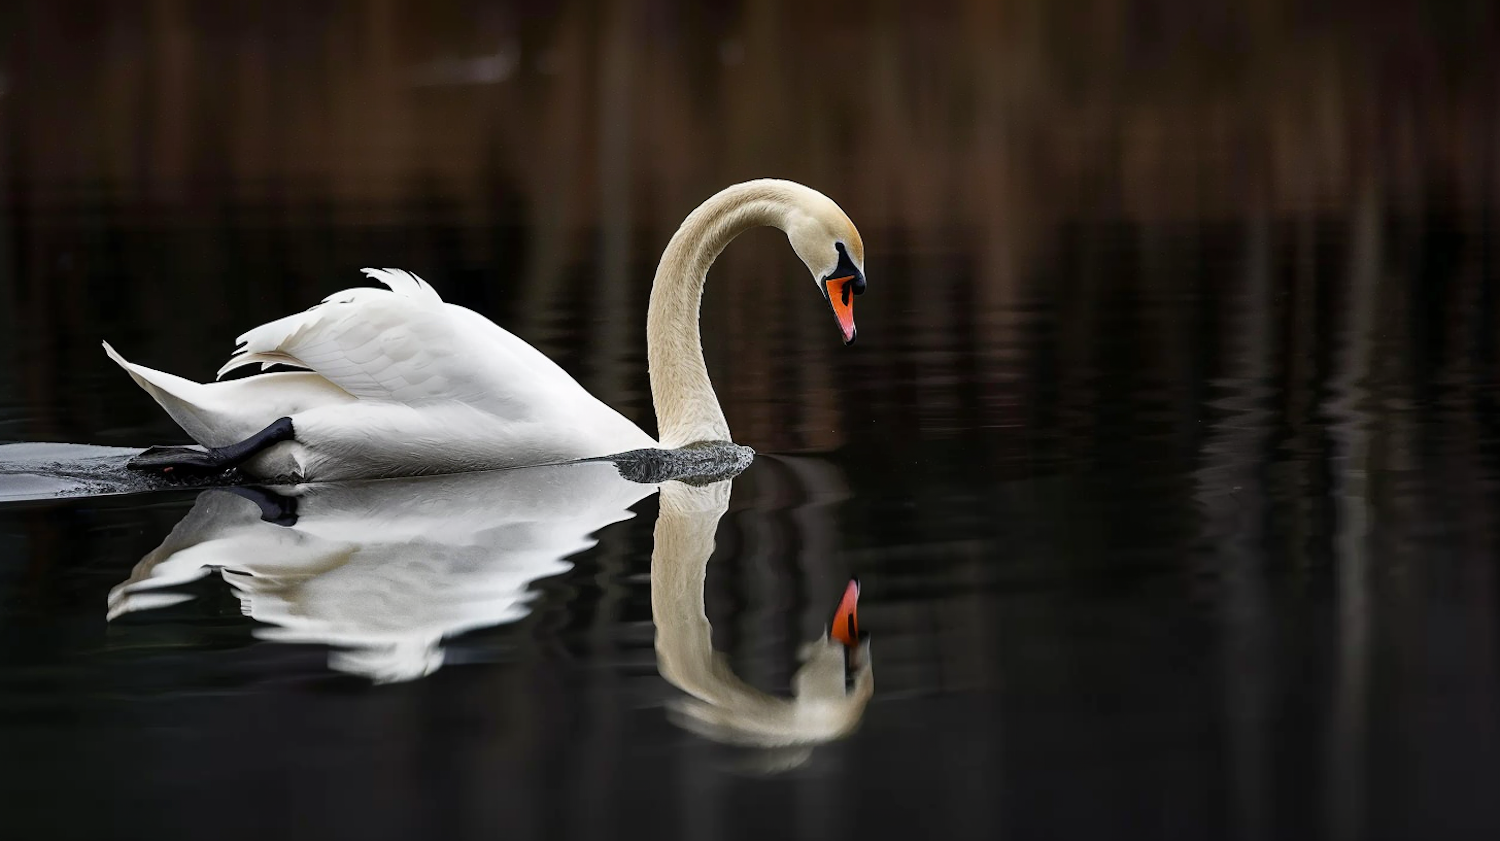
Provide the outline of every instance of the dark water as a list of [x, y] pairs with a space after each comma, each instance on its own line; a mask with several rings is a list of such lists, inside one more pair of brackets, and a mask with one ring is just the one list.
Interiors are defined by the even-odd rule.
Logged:
[[[1486, 238], [1390, 214], [1369, 213], [1302, 226], [1259, 222], [1194, 237], [1109, 226], [1068, 231], [1045, 290], [1003, 309], [956, 311], [945, 323], [921, 324], [912, 313], [919, 284], [894, 253], [860, 305], [907, 329], [863, 329], [860, 345], [841, 351], [831, 324], [783, 367], [818, 367], [836, 385], [835, 448], [759, 460], [735, 481], [703, 589], [714, 644], [737, 675], [765, 691], [787, 693], [800, 643], [817, 637], [849, 575], [861, 577], [876, 689], [857, 734], [803, 751], [730, 748], [674, 725], [665, 705], [680, 694], [657, 673], [651, 608], [654, 495], [561, 565], [520, 566], [515, 589], [473, 589], [479, 611], [424, 643], [441, 661], [374, 684], [380, 668], [339, 659], [359, 646], [276, 642], [277, 623], [253, 620], [217, 571], [161, 591], [186, 598], [105, 621], [111, 593], [195, 505], [195, 492], [7, 504], [0, 512], [5, 547], [0, 680], [7, 822], [39, 837], [490, 837], [1084, 837], [1486, 837], [1500, 826], [1500, 811], [1486, 791], [1500, 766], [1492, 324], [1494, 271]], [[172, 438], [141, 395], [97, 353], [56, 384], [145, 424], [96, 429], [95, 440]], [[398, 627], [425, 597], [392, 578], [387, 619]], [[295, 606], [280, 625], [327, 634], [326, 603]], [[477, 570], [457, 563], [414, 573], [440, 591], [447, 575], [466, 593]], [[239, 556], [275, 565], [285, 548], [252, 546]], [[48, 411], [13, 397], [3, 410], [22, 420]], [[732, 413], [774, 411], [737, 398], [723, 383]], [[482, 605], [526, 593], [515, 615]], [[434, 497], [420, 487], [408, 491], [414, 507]], [[213, 364], [183, 352], [184, 368]]]
[[[417, 3], [193, 5], [17, 3], [0, 14], [0, 439], [131, 446], [180, 441], [180, 432], [98, 349], [105, 338], [136, 362], [207, 379], [243, 330], [358, 283], [362, 265], [405, 267], [535, 344], [647, 430], [654, 424], [644, 370], [644, 308], [655, 259], [683, 214], [717, 188], [751, 176], [793, 176], [832, 194], [859, 224], [869, 253], [858, 344], [848, 350], [779, 234], [746, 234], [711, 273], [704, 314], [705, 350], [735, 439], [760, 451], [719, 516], [660, 518], [675, 501], [588, 471], [304, 492], [296, 525], [272, 522], [279, 500], [191, 490], [0, 504], [0, 821], [15, 838], [1493, 838], [1500, 835], [1500, 405], [1496, 20], [1484, 4], [1339, 4], [1316, 14], [1292, 3], [1238, 3], [1223, 17], [1170, 1], [1054, 14], [1051, 3], [746, 4], [719, 15], [676, 3], [471, 4], [443, 12]], [[694, 726], [682, 683], [788, 705], [803, 644], [818, 638], [850, 576], [859, 577], [875, 689], [855, 732], [802, 733], [793, 747], [745, 746], [745, 729]], [[687, 664], [664, 678], [656, 642]], [[713, 533], [711, 558], [682, 549]]]

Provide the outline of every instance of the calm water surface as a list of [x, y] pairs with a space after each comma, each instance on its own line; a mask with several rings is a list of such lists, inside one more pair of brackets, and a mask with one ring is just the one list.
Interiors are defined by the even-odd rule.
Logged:
[[[226, 3], [0, 2], [0, 440], [136, 446], [183, 441], [168, 419], [98, 348], [197, 379], [210, 378], [242, 331], [360, 282], [361, 266], [405, 267], [541, 348], [609, 404], [651, 429], [642, 332], [656, 257], [687, 211], [725, 184], [775, 174], [823, 189], [858, 222], [868, 253], [857, 344], [848, 350], [782, 236], [750, 232], [715, 265], [704, 306], [704, 347], [731, 429], [763, 457], [710, 499], [625, 485], [605, 467], [295, 492], [295, 525], [281, 500], [213, 491], [0, 503], [0, 836], [19, 839], [1221, 839], [1492, 839], [1500, 836], [1500, 434], [1498, 13], [1494, 3], [1100, 2], [514, 2]], [[857, 575], [875, 690], [867, 705], [819, 690], [825, 660], [798, 661]], [[768, 740], [821, 698], [831, 713], [781, 747]]]
[[[675, 713], [684, 695], [659, 673], [651, 602], [660, 498], [648, 489], [586, 511], [547, 497], [549, 484], [385, 490], [379, 518], [368, 500], [304, 502], [302, 530], [341, 518], [346, 531], [293, 538], [240, 497], [187, 491], [0, 506], [0, 809], [25, 838], [718, 838], [1489, 838], [1500, 830], [1500, 669], [1496, 563], [1495, 267], [1480, 223], [1462, 213], [1407, 213], [1368, 205], [1345, 217], [1262, 218], [1185, 228], [1080, 222], [1055, 231], [1042, 273], [1004, 301], [978, 295], [964, 249], [917, 250], [895, 233], [866, 232], [873, 256], [858, 345], [845, 351], [795, 266], [779, 263], [763, 280], [788, 316], [763, 332], [742, 324], [731, 282], [709, 283], [708, 350], [736, 436], [764, 454], [737, 480], [715, 535], [701, 594], [713, 650], [753, 690], [788, 697], [803, 643], [818, 638], [848, 578], [859, 576], [876, 690], [853, 736], [791, 749], [725, 745]], [[627, 285], [604, 310], [591, 284], [604, 268], [581, 265], [576, 285], [539, 302], [518, 300], [464, 262], [413, 265], [426, 234], [309, 232], [343, 273], [221, 293], [200, 320], [162, 290], [236, 285], [192, 276], [175, 257], [194, 230], [129, 226], [107, 243], [65, 225], [32, 241], [31, 258], [52, 260], [50, 322], [8, 313], [10, 371], [0, 408], [10, 438], [143, 445], [179, 436], [96, 348], [102, 337], [144, 362], [205, 377], [240, 330], [356, 281], [357, 261], [407, 266], [540, 345], [631, 416], [650, 422], [639, 332], [653, 254], [617, 268]], [[339, 544], [363, 516], [362, 563], [340, 568]], [[252, 249], [268, 235], [252, 226], [233, 231], [213, 249]], [[135, 254], [135, 275], [92, 271], [117, 253]], [[112, 590], [157, 575], [126, 611]], [[785, 248], [772, 237], [749, 238], [738, 250]], [[200, 540], [208, 559], [177, 551]]]

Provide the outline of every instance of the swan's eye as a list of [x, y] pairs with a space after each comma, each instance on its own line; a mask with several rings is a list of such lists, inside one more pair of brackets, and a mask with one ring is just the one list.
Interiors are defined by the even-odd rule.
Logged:
[[848, 254], [845, 245], [841, 242], [837, 242], [836, 247], [838, 255], [838, 263], [832, 272], [824, 278], [825, 282], [833, 278], [853, 278], [852, 282], [845, 286], [845, 296], [851, 291], [855, 295], [860, 295], [864, 293], [866, 286], [866, 282], [862, 272], [855, 266]]

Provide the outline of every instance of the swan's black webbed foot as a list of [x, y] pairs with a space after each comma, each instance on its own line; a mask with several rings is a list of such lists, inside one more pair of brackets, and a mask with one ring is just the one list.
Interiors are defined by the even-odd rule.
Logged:
[[153, 446], [131, 459], [126, 465], [129, 469], [175, 476], [205, 476], [217, 474], [229, 469], [213, 450], [203, 450], [182, 446]]
[[295, 526], [298, 520], [296, 498], [283, 495], [262, 487], [252, 486], [237, 486], [223, 489], [228, 492], [252, 501], [260, 508], [262, 521], [286, 527]]
[[242, 441], [222, 447], [202, 449], [174, 446], [149, 448], [128, 462], [127, 468], [181, 477], [197, 477], [215, 475], [235, 467], [275, 444], [294, 439], [292, 419], [284, 417], [278, 419], [259, 432]]

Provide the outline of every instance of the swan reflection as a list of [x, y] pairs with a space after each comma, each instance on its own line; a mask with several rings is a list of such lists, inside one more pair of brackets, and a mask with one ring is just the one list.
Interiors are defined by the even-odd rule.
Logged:
[[629, 507], [655, 492], [661, 492], [650, 579], [659, 672], [687, 695], [671, 707], [675, 722], [710, 739], [740, 745], [793, 750], [777, 763], [799, 765], [811, 746], [844, 736], [856, 727], [873, 692], [873, 670], [867, 645], [855, 631], [854, 587], [840, 608], [835, 632], [804, 644], [789, 698], [762, 692], [740, 679], [713, 645], [704, 600], [704, 581], [719, 521], [729, 506], [731, 480], [696, 486], [674, 481], [646, 485], [626, 478], [610, 461], [412, 479], [204, 491], [160, 546], [145, 556], [109, 596], [109, 618], [189, 600], [175, 587], [217, 572], [229, 584], [264, 640], [332, 645], [331, 668], [380, 682], [407, 681], [428, 675], [443, 665], [445, 639], [473, 630], [519, 620], [529, 612], [533, 581], [569, 570], [572, 556], [593, 546], [599, 529], [634, 516]]
[[674, 719], [685, 728], [717, 741], [750, 747], [790, 749], [775, 760], [783, 768], [804, 762], [813, 746], [846, 736], [857, 727], [873, 691], [873, 670], [868, 643], [851, 630], [857, 587], [852, 585], [834, 621], [835, 631], [803, 645], [799, 653], [801, 664], [792, 679], [792, 697], [781, 697], [754, 688], [734, 674], [724, 654], [713, 649], [704, 600], [704, 584], [718, 523], [729, 506], [730, 482], [694, 487], [672, 482], [662, 487], [651, 572], [651, 590], [658, 668], [664, 678], [690, 696], [673, 705]]
[[603, 462], [397, 480], [206, 491], [160, 546], [138, 563], [129, 579], [111, 590], [109, 617], [184, 601], [191, 597], [162, 591], [218, 571], [239, 597], [245, 614], [263, 623], [255, 633], [267, 640], [335, 645], [330, 667], [383, 682], [408, 680], [428, 675], [443, 664], [442, 640], [464, 632], [517, 620], [528, 614], [532, 581], [569, 570], [568, 558], [594, 545], [597, 530], [633, 516], [628, 507], [654, 492], [657, 487], [625, 480], [612, 463]]

